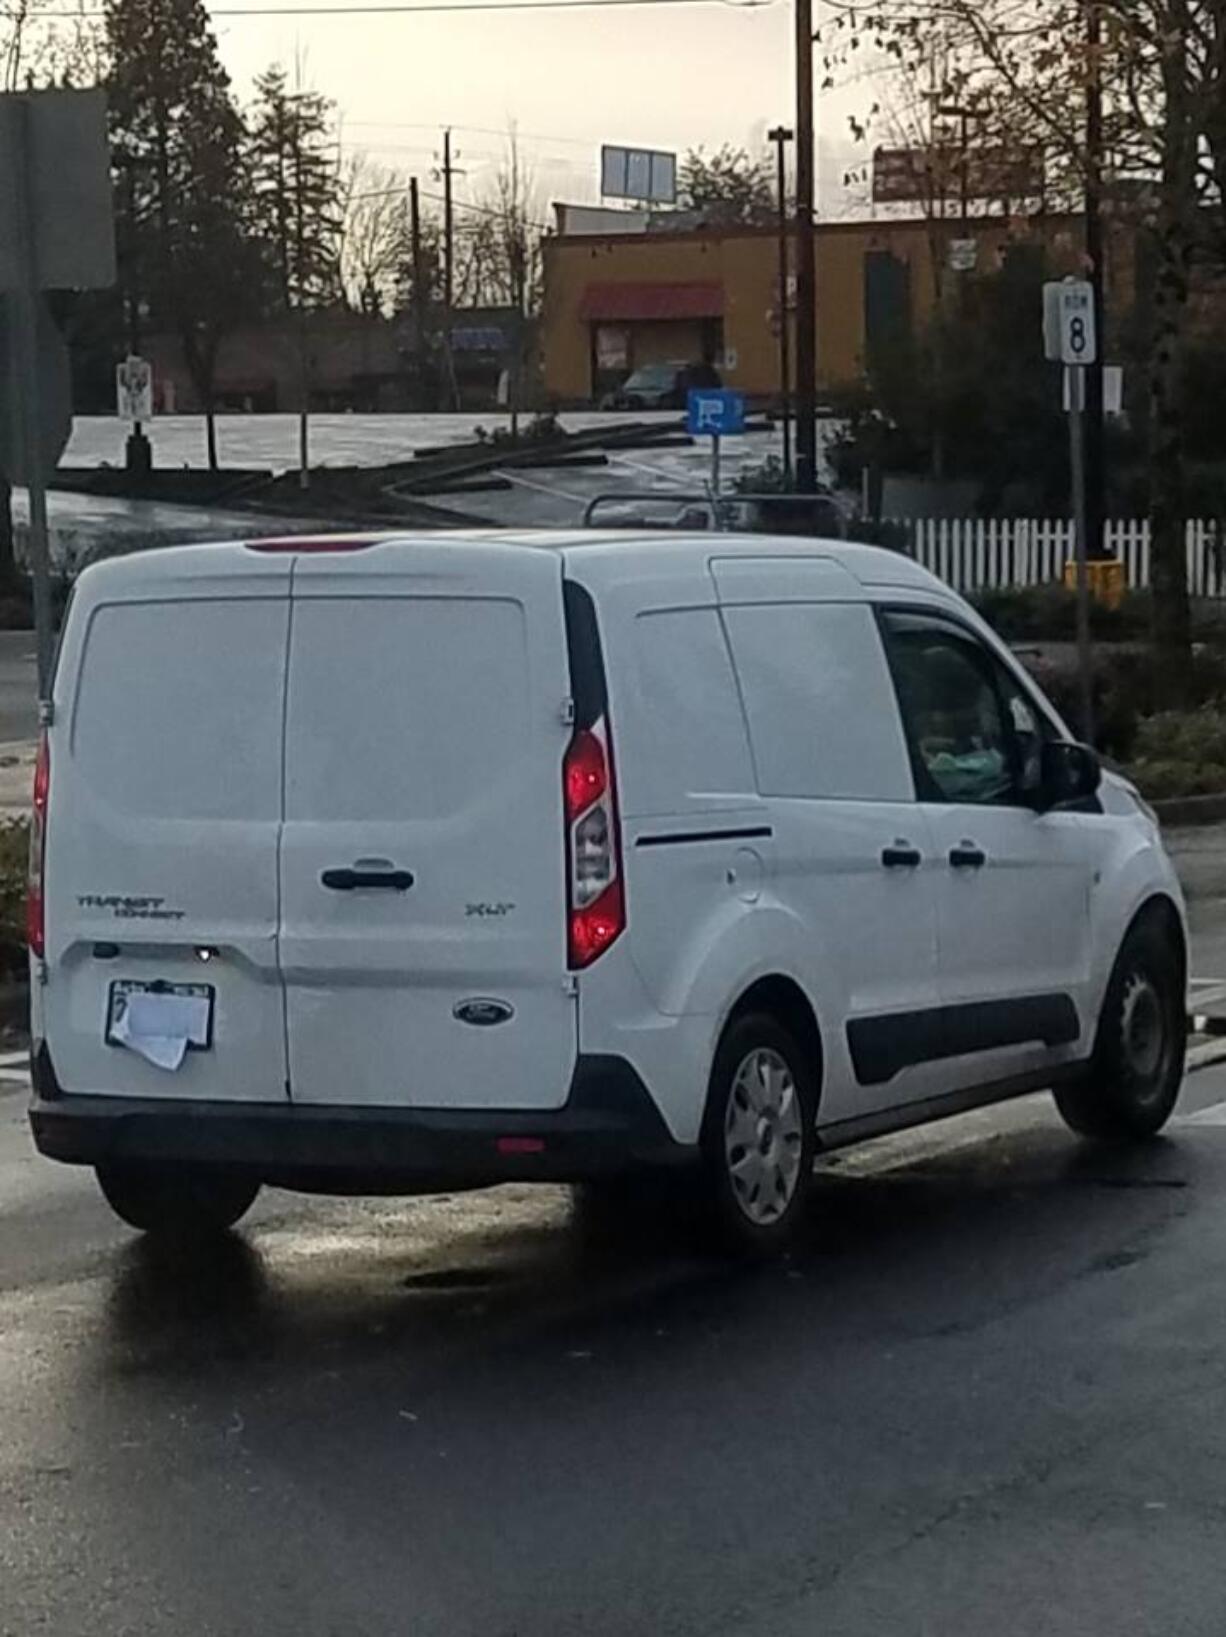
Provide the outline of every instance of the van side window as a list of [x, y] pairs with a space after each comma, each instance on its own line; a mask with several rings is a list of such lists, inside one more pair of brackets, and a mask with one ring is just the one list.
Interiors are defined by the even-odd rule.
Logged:
[[872, 611], [864, 604], [831, 602], [725, 606], [724, 617], [746, 711], [761, 793], [779, 796], [902, 802], [916, 799], [907, 746], [879, 632]]
[[952, 624], [924, 615], [891, 610], [885, 616], [893, 672], [923, 795], [928, 800], [984, 805], [1025, 805], [1040, 780], [1042, 743], [1053, 733], [1018, 683], [972, 633]]

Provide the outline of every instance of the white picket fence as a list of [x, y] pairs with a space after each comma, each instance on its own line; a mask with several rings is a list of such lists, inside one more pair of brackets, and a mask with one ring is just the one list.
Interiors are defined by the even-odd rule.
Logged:
[[[992, 519], [898, 519], [898, 523], [907, 530], [909, 554], [960, 592], [1039, 585], [1060, 580], [1074, 549], [1073, 524], [1067, 520]], [[1188, 577], [1191, 594], [1206, 597], [1226, 596], [1226, 567], [1222, 538], [1216, 521], [1195, 520], [1186, 525]], [[1147, 520], [1112, 520], [1105, 527], [1105, 543], [1109, 551], [1124, 562], [1129, 589], [1148, 588], [1150, 568], [1150, 528]]]

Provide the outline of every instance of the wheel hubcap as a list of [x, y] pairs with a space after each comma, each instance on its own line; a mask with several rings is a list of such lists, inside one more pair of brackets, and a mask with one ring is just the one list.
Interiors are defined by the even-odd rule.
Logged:
[[726, 1110], [724, 1134], [726, 1163], [737, 1205], [750, 1221], [761, 1226], [777, 1220], [786, 1211], [798, 1188], [803, 1153], [802, 1108], [791, 1071], [780, 1053], [761, 1046], [747, 1055], [737, 1070]]
[[1143, 974], [1135, 974], [1125, 990], [1122, 1015], [1122, 1039], [1124, 1060], [1130, 1074], [1138, 1081], [1153, 1083], [1158, 1077], [1164, 1065], [1167, 1042], [1166, 1018], [1161, 998], [1153, 984]]

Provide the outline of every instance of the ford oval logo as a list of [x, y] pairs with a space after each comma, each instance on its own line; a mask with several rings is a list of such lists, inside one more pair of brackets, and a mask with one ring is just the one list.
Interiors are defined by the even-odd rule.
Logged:
[[505, 1001], [489, 998], [473, 998], [457, 1003], [453, 1009], [453, 1015], [457, 1020], [478, 1027], [492, 1027], [510, 1020], [514, 1015], [514, 1008]]

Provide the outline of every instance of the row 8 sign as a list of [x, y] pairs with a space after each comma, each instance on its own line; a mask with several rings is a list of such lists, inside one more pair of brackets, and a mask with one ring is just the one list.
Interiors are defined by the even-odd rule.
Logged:
[[1071, 366], [1089, 366], [1097, 361], [1098, 349], [1094, 295], [1090, 282], [1067, 279], [1045, 283], [1043, 323], [1046, 358]]

